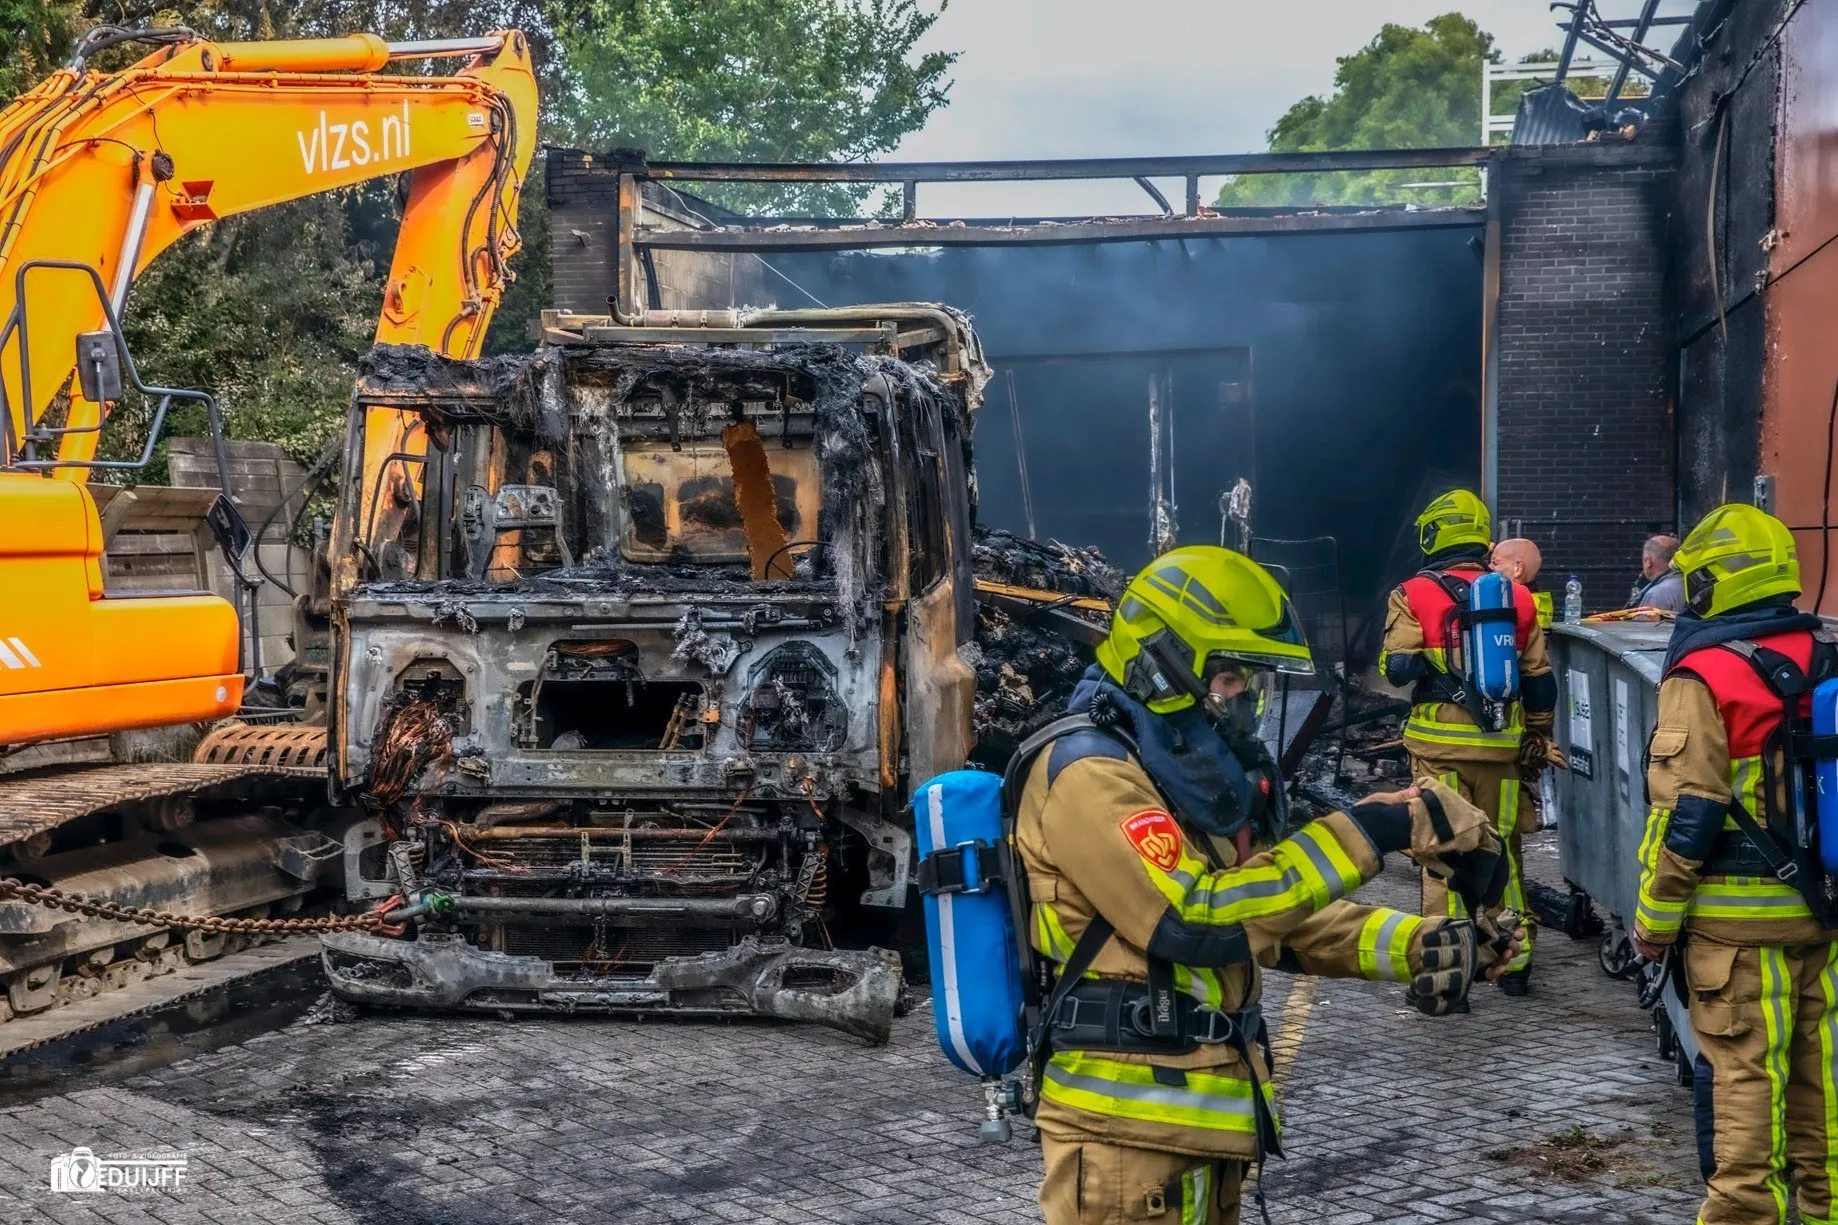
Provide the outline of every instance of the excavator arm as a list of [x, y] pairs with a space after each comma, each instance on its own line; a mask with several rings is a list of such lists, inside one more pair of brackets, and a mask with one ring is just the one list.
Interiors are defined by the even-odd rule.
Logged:
[[[110, 598], [103, 593], [100, 525], [85, 487], [115, 386], [102, 370], [71, 387], [62, 425], [49, 423], [83, 352], [104, 348], [135, 275], [182, 235], [213, 220], [385, 176], [410, 172], [408, 195], [376, 340], [425, 346], [455, 357], [475, 357], [507, 279], [504, 263], [517, 248], [516, 207], [535, 141], [537, 88], [525, 36], [510, 30], [475, 39], [389, 45], [373, 35], [286, 42], [212, 43], [183, 30], [102, 31], [86, 39], [75, 61], [0, 112], [0, 389], [5, 450], [0, 455], [0, 744], [218, 718], [237, 709], [242, 690], [234, 609], [211, 595]], [[403, 414], [380, 409], [366, 423], [371, 455], [416, 451], [418, 441]], [[103, 45], [129, 40], [155, 43], [155, 50], [119, 73], [90, 72], [83, 60]], [[398, 60], [465, 58], [455, 76], [407, 75], [383, 71]]]
[[[504, 284], [503, 263], [518, 245], [513, 219], [535, 140], [536, 85], [524, 35], [512, 30], [480, 39], [391, 45], [373, 35], [290, 42], [218, 43], [195, 40], [166, 45], [117, 74], [61, 70], [0, 114], [0, 315], [10, 330], [0, 364], [12, 442], [17, 452], [73, 371], [75, 336], [102, 328], [105, 314], [86, 278], [33, 264], [46, 260], [88, 264], [101, 274], [119, 311], [133, 276], [184, 234], [213, 220], [400, 172], [414, 171], [377, 335], [379, 341], [421, 344], [461, 358], [475, 355]], [[380, 71], [396, 60], [468, 54], [472, 61], [455, 76], [396, 75]], [[59, 435], [59, 459], [93, 459], [97, 435], [92, 431]], [[103, 407], [78, 399], [67, 426], [82, 431], [99, 423]], [[23, 369], [16, 321], [29, 323]]]

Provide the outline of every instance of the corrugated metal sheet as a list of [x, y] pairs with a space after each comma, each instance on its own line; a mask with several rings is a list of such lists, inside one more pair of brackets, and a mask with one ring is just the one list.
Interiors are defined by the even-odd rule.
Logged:
[[1565, 87], [1554, 84], [1528, 89], [1521, 94], [1516, 111], [1511, 143], [1518, 145], [1566, 144], [1581, 141], [1585, 135], [1583, 117], [1589, 109]]

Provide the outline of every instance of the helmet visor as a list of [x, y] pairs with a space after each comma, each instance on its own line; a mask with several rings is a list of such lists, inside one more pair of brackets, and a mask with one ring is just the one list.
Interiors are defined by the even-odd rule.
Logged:
[[1216, 671], [1231, 668], [1241, 669], [1248, 679], [1257, 672], [1271, 671], [1295, 675], [1313, 675], [1315, 670], [1309, 658], [1290, 655], [1266, 654], [1236, 650], [1230, 653], [1216, 652], [1207, 659], [1205, 678], [1209, 683]]

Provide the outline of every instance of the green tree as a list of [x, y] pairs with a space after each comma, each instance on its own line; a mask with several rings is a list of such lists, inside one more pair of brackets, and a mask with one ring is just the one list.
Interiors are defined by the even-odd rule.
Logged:
[[0, 0], [0, 37], [5, 43], [0, 48], [0, 98], [9, 99], [29, 88], [57, 67], [71, 49], [78, 23], [80, 5], [49, 0]]
[[[954, 56], [914, 52], [937, 15], [908, 0], [461, 0], [200, 0], [156, 6], [108, 0], [0, 0], [0, 83], [18, 93], [58, 66], [82, 31], [103, 21], [123, 25], [188, 25], [216, 39], [317, 37], [368, 29], [393, 40], [463, 36], [511, 26], [528, 32], [545, 98], [539, 140], [646, 147], [656, 156], [815, 159], [856, 157], [890, 148], [944, 101], [943, 75]], [[230, 436], [281, 441], [305, 460], [338, 433], [359, 356], [369, 347], [400, 216], [396, 183], [382, 181], [221, 221], [186, 238], [152, 264], [133, 289], [125, 321], [131, 348], [149, 380], [210, 388], [221, 399]], [[548, 230], [539, 153], [520, 211], [524, 250], [511, 264], [516, 277], [485, 341], [491, 353], [524, 349], [536, 312], [549, 303]], [[146, 412], [128, 410], [110, 432], [112, 453], [137, 452]], [[132, 44], [100, 55], [94, 66], [118, 69], [142, 53]], [[172, 422], [178, 432], [203, 428], [195, 413]], [[163, 465], [143, 479], [164, 480]], [[401, 71], [432, 70], [410, 62]]]
[[[560, 33], [574, 80], [557, 105], [558, 124], [576, 143], [592, 147], [634, 147], [660, 159], [764, 161], [852, 160], [891, 150], [945, 101], [954, 53], [915, 51], [940, 14], [912, 0], [596, 0], [583, 26]], [[772, 191], [708, 190], [707, 195], [732, 208], [837, 211], [860, 204], [867, 190], [848, 185]]]
[[[1292, 105], [1267, 134], [1271, 152], [1451, 147], [1476, 145], [1480, 124], [1480, 82], [1483, 63], [1500, 62], [1491, 37], [1459, 12], [1431, 18], [1421, 29], [1387, 23], [1363, 49], [1338, 60], [1334, 90], [1328, 97], [1310, 96]], [[1478, 197], [1478, 173], [1467, 168], [1322, 174], [1244, 175], [1227, 180], [1216, 201], [1221, 207], [1320, 204], [1368, 204], [1409, 200], [1429, 204], [1473, 203]], [[1458, 182], [1454, 187], [1406, 188], [1403, 183]]]

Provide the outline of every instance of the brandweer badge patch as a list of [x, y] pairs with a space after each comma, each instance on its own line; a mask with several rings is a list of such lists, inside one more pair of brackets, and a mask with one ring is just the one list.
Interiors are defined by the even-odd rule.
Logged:
[[1182, 844], [1181, 832], [1173, 819], [1166, 811], [1148, 810], [1131, 816], [1121, 823], [1122, 832], [1142, 858], [1164, 872], [1173, 871], [1179, 862]]

